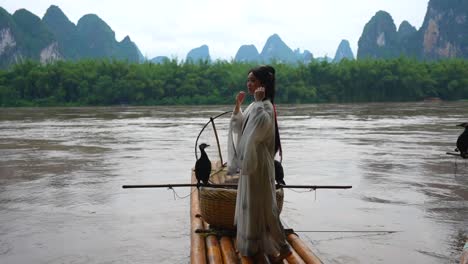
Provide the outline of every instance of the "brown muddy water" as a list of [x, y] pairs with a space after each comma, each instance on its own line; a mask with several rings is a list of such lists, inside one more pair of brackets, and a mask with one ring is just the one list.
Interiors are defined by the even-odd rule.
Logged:
[[[189, 263], [189, 190], [182, 188], [173, 191], [165, 189], [121, 189], [123, 184], [188, 183], [195, 160], [194, 147], [196, 136], [211, 116], [230, 110], [232, 106], [185, 107], [19, 108], [0, 109], [0, 263]], [[287, 226], [295, 229], [325, 263], [458, 263], [462, 243], [468, 231], [468, 161], [444, 154], [455, 149], [455, 141], [462, 130], [454, 125], [468, 121], [468, 102], [443, 103], [326, 104], [322, 105], [282, 105], [278, 106], [280, 129], [283, 140], [285, 179], [288, 184], [334, 185], [353, 185], [351, 190], [322, 190], [316, 191], [286, 190], [282, 219]], [[212, 131], [209, 126], [199, 140], [212, 145], [207, 154], [214, 160], [218, 156]], [[225, 153], [228, 116], [215, 119]]]

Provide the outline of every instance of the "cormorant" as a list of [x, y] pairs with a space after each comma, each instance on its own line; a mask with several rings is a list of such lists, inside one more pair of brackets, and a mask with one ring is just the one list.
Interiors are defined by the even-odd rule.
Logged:
[[465, 129], [463, 133], [458, 137], [456, 145], [457, 147], [456, 151], [459, 151], [462, 158], [468, 158], [468, 123], [465, 122], [458, 125], [456, 126], [464, 127]]
[[275, 179], [278, 185], [279, 184], [286, 185], [285, 181], [284, 180], [284, 172], [283, 168], [281, 164], [278, 160], [274, 160], [275, 170]]
[[195, 175], [197, 179], [198, 183], [202, 182], [207, 186], [211, 171], [211, 162], [208, 157], [204, 149], [210, 145], [203, 143], [199, 145], [199, 148], [201, 152], [201, 157], [196, 161], [195, 168]]

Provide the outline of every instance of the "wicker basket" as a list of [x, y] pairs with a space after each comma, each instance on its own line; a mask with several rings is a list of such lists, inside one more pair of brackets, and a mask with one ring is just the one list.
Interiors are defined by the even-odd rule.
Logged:
[[[224, 189], [205, 187], [201, 187], [199, 194], [201, 214], [203, 218], [211, 227], [229, 229], [234, 229], [234, 219], [236, 202], [237, 190], [229, 189]], [[280, 213], [282, 211], [284, 195], [283, 189], [276, 189], [276, 198], [279, 211]]]

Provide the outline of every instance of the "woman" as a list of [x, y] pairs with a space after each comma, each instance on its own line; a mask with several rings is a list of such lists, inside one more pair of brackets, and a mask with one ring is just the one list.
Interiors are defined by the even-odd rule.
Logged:
[[274, 158], [276, 153], [280, 148], [279, 136], [276, 124], [276, 113], [273, 105], [275, 92], [275, 69], [270, 66], [260, 66], [249, 71], [247, 82], [248, 93], [254, 96], [254, 100], [244, 112], [240, 110], [246, 94], [241, 91], [236, 98], [236, 102], [230, 125], [228, 141], [228, 169], [230, 173], [240, 171], [235, 214], [235, 224], [237, 228], [237, 247], [242, 256], [260, 256], [267, 254], [275, 261], [279, 261], [291, 254], [279, 216], [279, 211], [276, 201], [274, 170]]

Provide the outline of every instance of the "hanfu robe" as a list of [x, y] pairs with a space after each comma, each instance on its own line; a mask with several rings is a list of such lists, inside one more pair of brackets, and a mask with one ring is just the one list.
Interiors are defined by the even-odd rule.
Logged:
[[263, 253], [273, 255], [288, 246], [286, 240], [283, 227], [280, 221], [276, 198], [274, 172], [275, 140], [275, 115], [272, 103], [268, 100], [252, 102], [244, 112], [240, 111], [231, 117], [228, 139], [228, 173], [240, 172], [235, 213], [235, 224], [237, 228], [237, 248], [242, 256], [252, 256], [258, 253]]

